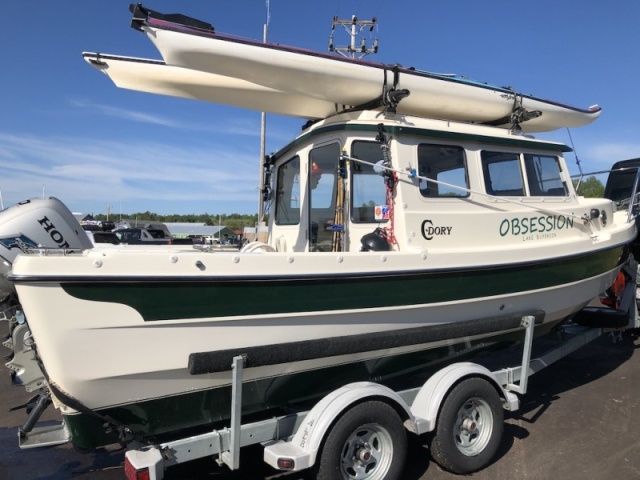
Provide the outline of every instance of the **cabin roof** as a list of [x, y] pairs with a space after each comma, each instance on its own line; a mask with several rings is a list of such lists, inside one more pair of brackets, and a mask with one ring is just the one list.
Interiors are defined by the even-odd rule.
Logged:
[[314, 123], [305, 129], [301, 135], [273, 155], [274, 160], [282, 156], [313, 137], [330, 132], [340, 131], [369, 132], [378, 133], [378, 124], [383, 124], [386, 132], [392, 134], [414, 135], [448, 140], [469, 141], [490, 145], [503, 145], [522, 148], [567, 152], [572, 152], [571, 148], [561, 143], [537, 139], [531, 136], [515, 133], [503, 128], [467, 123], [425, 118], [398, 114], [390, 115], [375, 111], [361, 111], [337, 115]]

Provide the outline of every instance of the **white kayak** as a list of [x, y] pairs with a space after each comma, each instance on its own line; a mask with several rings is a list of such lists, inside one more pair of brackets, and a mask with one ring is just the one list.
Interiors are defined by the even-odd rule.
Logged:
[[280, 91], [254, 83], [221, 75], [169, 65], [157, 60], [87, 52], [83, 52], [84, 59], [91, 65], [108, 76], [117, 87], [136, 91], [204, 101], [302, 118], [325, 118], [345, 108], [323, 100]]
[[[602, 110], [597, 106], [583, 109], [518, 93], [512, 89], [474, 81], [459, 76], [438, 74], [274, 44], [217, 34], [210, 25], [181, 15], [165, 15], [146, 9], [139, 4], [133, 6], [133, 27], [145, 32], [158, 49], [166, 64], [224, 76], [304, 98], [312, 98], [332, 104], [372, 109], [393, 107], [399, 113], [428, 117], [493, 125], [510, 128], [517, 124], [526, 132], [550, 131], [561, 128], [587, 125], [596, 119]], [[408, 95], [395, 106], [393, 97], [390, 102], [386, 93], [407, 91]], [[307, 118], [321, 118], [310, 110]], [[288, 114], [283, 106], [278, 113]], [[295, 105], [298, 111], [305, 106]]]

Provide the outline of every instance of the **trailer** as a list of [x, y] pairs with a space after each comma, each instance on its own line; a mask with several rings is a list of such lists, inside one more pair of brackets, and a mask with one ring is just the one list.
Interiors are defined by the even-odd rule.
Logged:
[[637, 263], [631, 259], [622, 271], [626, 281], [624, 291], [618, 293], [615, 308], [587, 307], [555, 331], [555, 346], [541, 353], [536, 352], [533, 343], [536, 311], [522, 316], [521, 360], [517, 364], [492, 370], [477, 362], [458, 362], [441, 369], [418, 388], [396, 391], [374, 382], [359, 382], [345, 385], [327, 395], [310, 409], [251, 423], [241, 423], [243, 356], [236, 356], [232, 362], [232, 397], [230, 426], [203, 434], [155, 445], [131, 445], [125, 455], [125, 473], [128, 480], [160, 480], [171, 466], [205, 457], [214, 457], [218, 463], [234, 470], [240, 467], [240, 451], [243, 447], [259, 444], [264, 447], [264, 462], [281, 471], [297, 471], [313, 469], [315, 479], [332, 478], [386, 480], [401, 478], [406, 456], [407, 432], [431, 435], [431, 455], [442, 467], [454, 473], [467, 474], [484, 468], [494, 456], [502, 439], [504, 410], [514, 412], [520, 407], [518, 395], [526, 393], [529, 377], [606, 333], [617, 336], [625, 329], [640, 327], [636, 297]]

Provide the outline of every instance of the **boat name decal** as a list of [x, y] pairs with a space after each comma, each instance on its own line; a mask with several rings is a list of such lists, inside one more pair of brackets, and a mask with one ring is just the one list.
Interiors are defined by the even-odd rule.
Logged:
[[452, 228], [451, 226], [433, 226], [433, 222], [427, 219], [422, 222], [421, 230], [423, 237], [427, 240], [433, 240], [434, 235], [439, 236], [443, 235], [447, 236], [451, 234]]
[[65, 241], [63, 235], [58, 231], [53, 223], [46, 216], [38, 221], [49, 235], [53, 241], [57, 244], [58, 248], [69, 248], [69, 245], [67, 241]]
[[573, 227], [574, 219], [571, 217], [560, 215], [542, 215], [538, 216], [505, 219], [500, 223], [499, 230], [500, 237], [504, 237], [510, 235], [516, 236], [521, 235], [530, 235], [524, 239], [529, 240], [548, 238], [554, 237], [557, 230], [569, 229]]

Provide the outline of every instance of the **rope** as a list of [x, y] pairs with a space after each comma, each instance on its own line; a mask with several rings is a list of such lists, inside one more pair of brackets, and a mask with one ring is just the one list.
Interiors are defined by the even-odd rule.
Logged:
[[393, 180], [393, 187], [390, 187], [389, 183], [386, 184], [386, 200], [387, 206], [389, 210], [389, 221], [390, 219], [389, 227], [385, 227], [383, 230], [387, 239], [390, 243], [394, 245], [398, 245], [398, 242], [395, 236], [394, 231], [394, 222], [395, 218], [394, 213], [394, 207], [395, 185], [397, 184], [398, 176], [396, 172], [391, 172]]
[[336, 203], [332, 228], [332, 252], [339, 252], [344, 250], [343, 240], [344, 236], [344, 216], [345, 184], [345, 180], [347, 173], [348, 163], [342, 155], [339, 160], [339, 163], [337, 171], [338, 183], [336, 195]]

